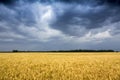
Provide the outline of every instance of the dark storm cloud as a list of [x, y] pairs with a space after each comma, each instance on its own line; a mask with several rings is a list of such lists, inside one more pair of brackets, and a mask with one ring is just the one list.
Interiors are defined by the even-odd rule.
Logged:
[[[110, 5], [114, 6], [112, 5], [117, 6], [115, 5], [120, 6], [120, 0], [40, 0], [40, 2], [51, 2], [49, 3], [54, 2], [61, 2], [66, 3], [70, 3], [74, 4], [72, 3], [82, 4], [86, 4], [99, 5], [104, 5], [105, 4]], [[30, 1], [32, 0], [27, 0]]]
[[112, 5], [116, 5], [114, 6], [118, 5], [119, 7], [120, 3], [120, 0], [0, 0], [1, 5], [2, 4], [9, 5], [16, 3], [17, 2], [23, 1], [21, 2], [28, 2], [33, 3], [34, 2], [47, 3], [61, 2], [66, 3], [71, 3], [84, 4], [88, 4], [101, 5], [105, 4]]
[[0, 0], [0, 4], [11, 5], [15, 3], [17, 1], [15, 0]]
[[[120, 9], [118, 5], [116, 4], [119, 4], [119, 0], [85, 0], [1, 0], [0, 3], [5, 4], [12, 4], [16, 2], [19, 2], [15, 4], [19, 4], [20, 2], [21, 1], [26, 4], [28, 2], [32, 3], [37, 2], [39, 2], [41, 5], [41, 2], [45, 3], [46, 2], [53, 2], [52, 4], [48, 4], [53, 7], [56, 17], [56, 21], [52, 23], [50, 23], [51, 28], [53, 28], [59, 30], [68, 35], [77, 36], [81, 36], [86, 34], [89, 30], [99, 28], [105, 26], [106, 23], [105, 22], [110, 18], [111, 18], [110, 23], [115, 23], [120, 21], [120, 15], [119, 17], [120, 11]], [[23, 7], [18, 5], [17, 7], [17, 5], [13, 7], [9, 7], [9, 9], [5, 8], [6, 7], [1, 6], [0, 21], [4, 21], [8, 23], [10, 25], [14, 27], [11, 27], [15, 29], [16, 27], [13, 26], [20, 25], [21, 23], [27, 26], [34, 26], [34, 24], [36, 24], [35, 16], [31, 10], [31, 8], [30, 6], [26, 7], [27, 6]], [[53, 5], [57, 3], [55, 2], [63, 2], [61, 3], [60, 3], [60, 7], [58, 7], [55, 5]], [[59, 13], [59, 8], [63, 11], [63, 13]], [[96, 6], [92, 6], [95, 4], [96, 4]], [[113, 5], [117, 5], [117, 7], [115, 6]], [[65, 4], [68, 3], [70, 4]], [[74, 3], [76, 4], [73, 4]], [[82, 29], [84, 30], [81, 30]]]
[[[62, 15], [58, 15], [56, 22], [52, 24], [52, 27], [56, 29], [61, 30], [63, 33], [74, 36], [76, 35], [77, 36], [82, 36], [89, 31], [93, 29], [101, 28], [107, 25], [113, 23], [111, 24], [116, 23], [120, 21], [120, 9], [119, 7], [109, 6], [104, 5], [100, 6], [99, 5], [95, 7], [88, 5], [89, 6], [77, 4], [73, 5], [75, 4], [72, 5], [67, 7], [69, 8], [65, 9]], [[55, 12], [59, 14], [59, 11], [57, 10], [56, 11], [58, 12]], [[64, 4], [63, 6], [65, 6]], [[110, 22], [107, 22], [108, 21]]]
[[120, 0], [58, 0], [56, 1], [60, 1], [68, 3], [79, 3], [86, 4], [90, 3], [102, 5], [103, 4], [116, 5], [120, 5]]
[[[60, 49], [67, 49], [84, 48], [100, 48], [99, 45], [95, 45], [98, 41], [102, 41], [105, 43], [101, 45], [102, 46], [107, 45], [112, 42], [106, 42], [105, 38], [106, 39], [108, 39], [112, 37], [112, 41], [116, 43], [115, 41], [119, 42], [120, 28], [119, 29], [120, 21], [120, 0], [0, 0], [0, 44], [2, 44], [1, 49], [5, 50], [5, 47], [9, 44], [7, 43], [12, 42], [11, 45], [13, 44], [16, 45], [11, 48], [11, 46], [9, 46], [9, 50], [17, 47], [22, 50], [24, 45], [26, 49], [39, 50], [40, 47], [42, 51], [43, 50], [47, 50], [53, 49], [51, 50]], [[81, 45], [77, 44], [82, 41]], [[19, 44], [21, 44], [16, 46], [17, 42]], [[55, 46], [56, 47], [51, 47], [51, 45]], [[94, 44], [95, 44], [93, 47], [90, 47]], [[35, 45], [31, 47], [30, 46], [30, 45]], [[21, 43], [26, 43], [25, 45], [23, 44]], [[2, 47], [5, 44], [4, 48]], [[87, 43], [83, 42], [87, 41]], [[118, 45], [116, 48], [119, 47]]]

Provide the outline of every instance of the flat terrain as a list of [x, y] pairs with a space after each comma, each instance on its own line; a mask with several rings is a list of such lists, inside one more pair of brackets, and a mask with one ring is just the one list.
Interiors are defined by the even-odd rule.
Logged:
[[113, 52], [113, 53], [74, 53], [70, 52], [72, 53], [0, 53], [0, 80], [120, 80], [120, 53]]

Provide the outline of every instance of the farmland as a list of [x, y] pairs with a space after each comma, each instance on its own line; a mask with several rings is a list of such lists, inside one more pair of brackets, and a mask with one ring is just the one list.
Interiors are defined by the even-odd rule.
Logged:
[[19, 53], [0, 53], [0, 80], [120, 80], [120, 53], [118, 52], [112, 52], [103, 53], [105, 52], [99, 53], [95, 52], [93, 53], [73, 53], [50, 53], [21, 53], [17, 52]]

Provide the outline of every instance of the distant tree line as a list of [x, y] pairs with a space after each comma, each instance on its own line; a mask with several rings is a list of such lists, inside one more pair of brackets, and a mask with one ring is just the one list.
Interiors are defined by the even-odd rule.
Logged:
[[14, 50], [11, 52], [20, 52], [18, 50]]
[[80, 49], [78, 50], [65, 50], [53, 51], [50, 52], [116, 52], [113, 50], [88, 50], [84, 49]]
[[80, 49], [76, 50], [63, 50], [51, 51], [24, 51], [14, 50], [11, 52], [116, 52], [113, 50], [89, 50], [83, 49]]

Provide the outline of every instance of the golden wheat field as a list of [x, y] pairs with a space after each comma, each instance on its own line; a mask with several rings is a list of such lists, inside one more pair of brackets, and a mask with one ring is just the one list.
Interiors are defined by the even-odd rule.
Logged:
[[120, 53], [0, 53], [0, 80], [120, 80]]

